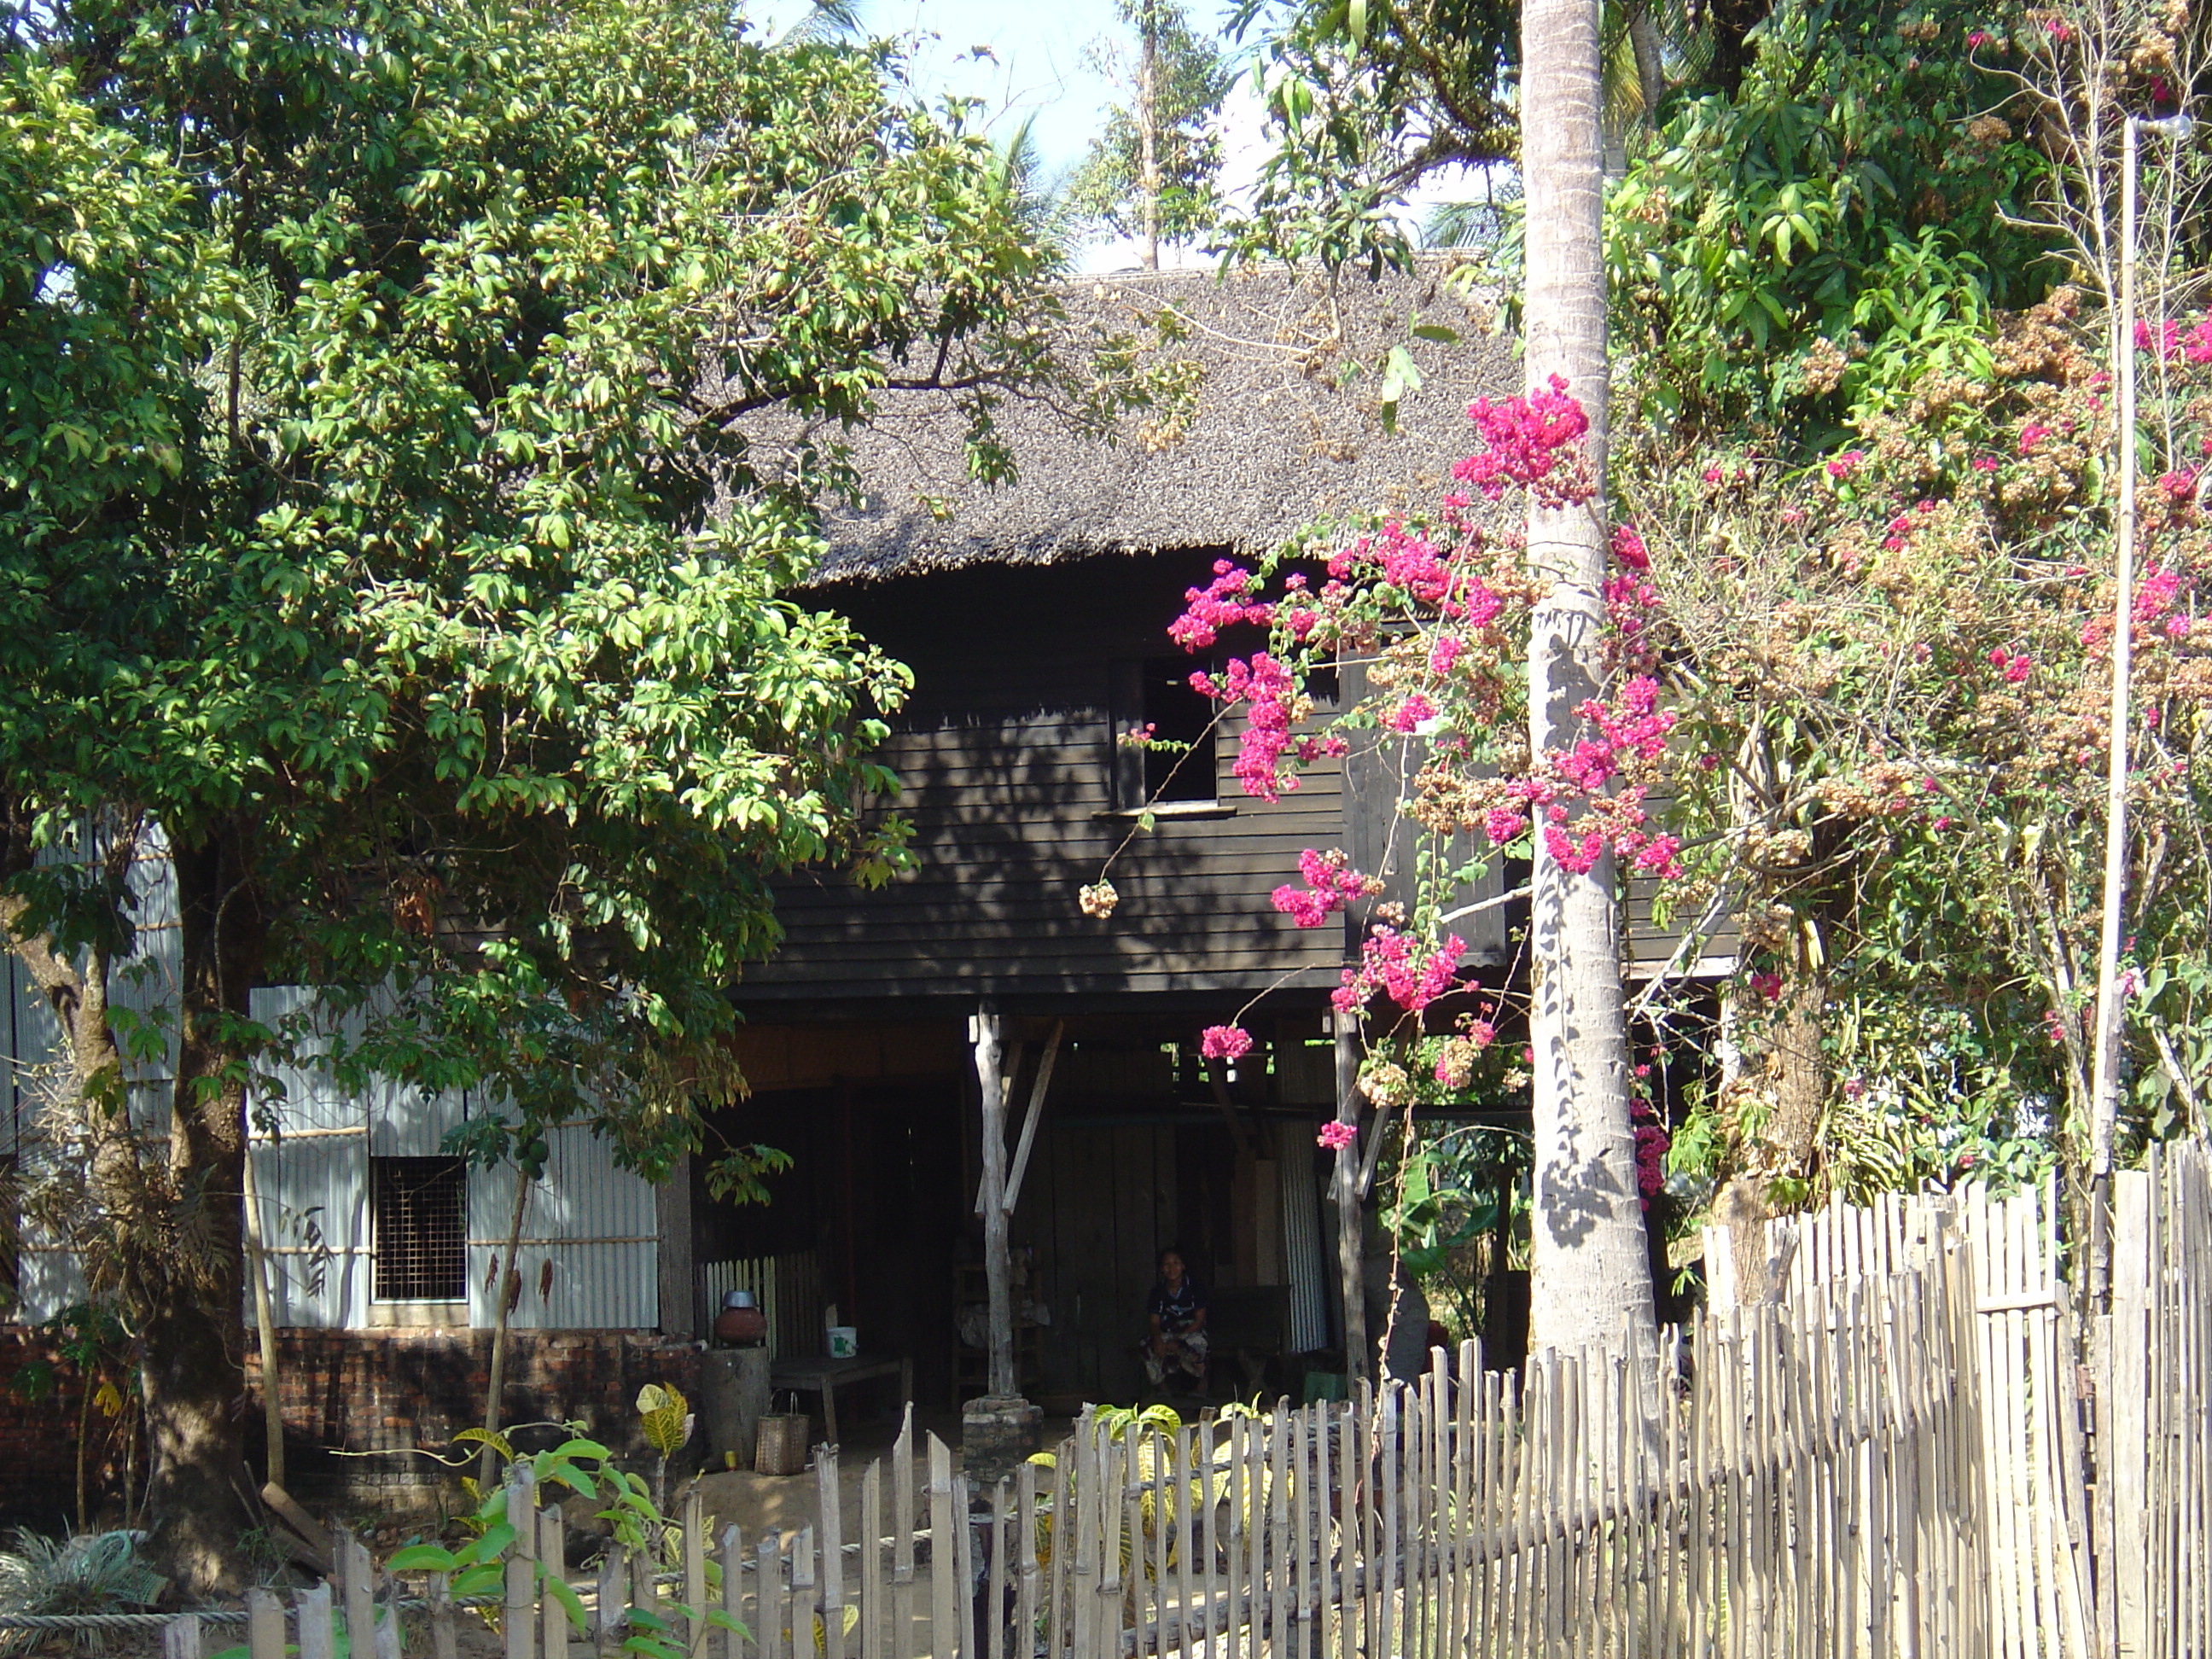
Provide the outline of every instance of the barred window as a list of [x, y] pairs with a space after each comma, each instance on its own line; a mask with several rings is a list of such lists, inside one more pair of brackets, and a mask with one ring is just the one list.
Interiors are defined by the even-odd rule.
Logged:
[[460, 1301], [467, 1297], [466, 1177], [463, 1159], [448, 1157], [372, 1157], [370, 1160], [374, 1299], [381, 1301]]

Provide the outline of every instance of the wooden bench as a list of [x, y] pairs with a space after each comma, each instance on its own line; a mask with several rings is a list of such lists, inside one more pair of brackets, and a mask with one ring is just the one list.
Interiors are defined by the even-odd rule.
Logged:
[[771, 1391], [813, 1394], [821, 1397], [825, 1441], [833, 1445], [839, 1443], [836, 1398], [836, 1390], [866, 1380], [896, 1375], [900, 1380], [902, 1402], [913, 1398], [913, 1370], [911, 1357], [881, 1358], [862, 1355], [849, 1358], [776, 1358], [770, 1366]]

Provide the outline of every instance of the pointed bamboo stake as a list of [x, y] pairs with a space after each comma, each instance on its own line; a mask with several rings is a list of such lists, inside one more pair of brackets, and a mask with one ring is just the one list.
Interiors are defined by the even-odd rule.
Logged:
[[501, 1629], [506, 1659], [537, 1659], [536, 1586], [533, 1568], [536, 1547], [534, 1521], [534, 1482], [527, 1462], [511, 1463], [506, 1485], [506, 1518], [516, 1534], [505, 1560]]
[[[741, 1528], [734, 1523], [724, 1528], [720, 1542], [720, 1558], [722, 1571], [721, 1608], [729, 1620], [741, 1626], [744, 1623], [744, 1574], [747, 1564]], [[737, 1629], [722, 1630], [720, 1644], [722, 1659], [745, 1659], [744, 1638]]]
[[294, 1606], [298, 1639], [297, 1650], [300, 1659], [334, 1659], [336, 1649], [333, 1625], [333, 1598], [331, 1584], [324, 1583], [295, 1591]]
[[1215, 1471], [1217, 1422], [1206, 1417], [1196, 1427], [1194, 1443], [1194, 1503], [1189, 1547], [1198, 1569], [1200, 1644], [1194, 1651], [1194, 1659], [1213, 1659], [1218, 1651], [1217, 1633], [1223, 1626], [1217, 1563], [1222, 1484]]
[[1070, 1573], [1075, 1553], [1077, 1529], [1076, 1474], [1079, 1467], [1079, 1439], [1072, 1438], [1063, 1443], [1054, 1459], [1052, 1473], [1049, 1518], [1040, 1522], [1040, 1546], [1049, 1544], [1050, 1558], [1044, 1610], [1046, 1659], [1065, 1659], [1074, 1639], [1073, 1581]]
[[1140, 1448], [1151, 1448], [1151, 1471], [1143, 1474], [1141, 1461], [1139, 1467], [1143, 1503], [1150, 1504], [1149, 1536], [1140, 1536], [1137, 1555], [1141, 1566], [1149, 1553], [1149, 1569], [1143, 1576], [1146, 1605], [1139, 1605], [1136, 1619], [1138, 1655], [1145, 1653], [1146, 1629], [1150, 1630], [1153, 1659], [1160, 1659], [1165, 1651], [1168, 1611], [1174, 1589], [1169, 1566], [1170, 1535], [1164, 1507], [1167, 1497], [1168, 1473], [1163, 1463], [1172, 1455], [1169, 1436], [1156, 1431], [1142, 1437]]
[[1040, 1611], [1042, 1581], [1037, 1551], [1038, 1537], [1039, 1468], [1026, 1460], [1017, 1471], [1011, 1547], [1014, 1552], [1017, 1578], [1013, 1659], [1031, 1659]]
[[[845, 1659], [848, 1646], [845, 1628], [845, 1586], [842, 1545], [843, 1535], [838, 1448], [831, 1443], [817, 1448], [815, 1455], [821, 1559], [820, 1585], [821, 1659]], [[871, 1538], [866, 1546], [872, 1549], [875, 1541]]]
[[[538, 1559], [546, 1583], [566, 1580], [566, 1547], [564, 1517], [557, 1505], [548, 1504], [538, 1515]], [[544, 1659], [568, 1659], [571, 1627], [566, 1607], [542, 1583], [539, 1587], [539, 1627]]]
[[915, 1534], [919, 1520], [915, 1499], [912, 1401], [903, 1406], [901, 1431], [892, 1451], [893, 1527], [890, 1659], [908, 1659], [914, 1650], [916, 1598]]
[[988, 1659], [1009, 1659], [1006, 1644], [1006, 1601], [1007, 1509], [1010, 1483], [1002, 1480], [994, 1486], [989, 1496], [989, 1528], [987, 1536], [986, 1586], [981, 1640]]
[[258, 1587], [246, 1591], [246, 1601], [248, 1617], [248, 1642], [249, 1659], [286, 1659], [286, 1620], [283, 1604], [273, 1591]]
[[367, 1547], [348, 1528], [333, 1529], [333, 1552], [337, 1578], [336, 1602], [341, 1608], [351, 1653], [359, 1656], [373, 1654], [374, 1644], [374, 1567]]
[[860, 1623], [861, 1659], [889, 1659], [887, 1646], [890, 1634], [886, 1628], [882, 1550], [883, 1522], [883, 1466], [880, 1460], [870, 1463], [863, 1478], [860, 1560]]
[[786, 1634], [789, 1622], [785, 1573], [785, 1551], [781, 1539], [773, 1532], [764, 1534], [757, 1547], [755, 1644], [759, 1659], [781, 1659], [797, 1650]]
[[963, 1653], [958, 1628], [958, 1605], [965, 1588], [958, 1575], [960, 1560], [959, 1537], [965, 1532], [965, 1516], [954, 1515], [950, 1450], [933, 1432], [928, 1436], [929, 1479], [927, 1486], [931, 1522], [932, 1653], [938, 1659], [948, 1659]]
[[959, 1652], [963, 1659], [980, 1659], [981, 1650], [976, 1641], [975, 1589], [977, 1580], [974, 1554], [975, 1529], [971, 1523], [973, 1495], [964, 1470], [952, 1474], [952, 1505], [957, 1528], [959, 1604]]
[[202, 1659], [202, 1624], [198, 1613], [187, 1613], [177, 1617], [162, 1628], [162, 1659]]
[[441, 1573], [434, 1573], [428, 1577], [424, 1589], [433, 1659], [458, 1659], [458, 1634], [454, 1606], [451, 1598], [449, 1580]]
[[627, 1564], [619, 1547], [611, 1544], [600, 1560], [596, 1574], [593, 1642], [597, 1654], [610, 1655], [620, 1649], [628, 1634], [626, 1607]]
[[789, 1550], [790, 1567], [787, 1650], [796, 1659], [819, 1659], [823, 1643], [823, 1627], [819, 1624], [820, 1588], [817, 1561], [817, 1534], [815, 1526], [802, 1526]]
[[[1100, 1498], [1101, 1458], [1097, 1426], [1087, 1413], [1069, 1449], [1072, 1464], [1069, 1488], [1073, 1550], [1067, 1588], [1072, 1659], [1090, 1659], [1100, 1650], [1097, 1634], [1101, 1602]], [[1055, 1516], [1055, 1529], [1066, 1523]]]

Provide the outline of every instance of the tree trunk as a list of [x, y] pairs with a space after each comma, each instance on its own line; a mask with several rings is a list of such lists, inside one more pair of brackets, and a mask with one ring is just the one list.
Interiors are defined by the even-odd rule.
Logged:
[[1633, 4], [1627, 14], [1626, 30], [1637, 75], [1644, 124], [1647, 129], [1656, 129], [1659, 120], [1659, 108], [1666, 90], [1663, 65], [1663, 45], [1659, 28], [1647, 4]]
[[1156, 0], [1143, 0], [1139, 18], [1139, 73], [1137, 101], [1140, 194], [1142, 200], [1145, 267], [1152, 270], [1158, 268], [1160, 179], [1158, 153], [1158, 93], [1159, 21]]
[[[124, 1102], [121, 1060], [108, 1019], [110, 953], [103, 943], [94, 942], [80, 964], [58, 953], [49, 935], [25, 930], [26, 900], [0, 892], [0, 940], [15, 955], [56, 1019], [66, 1051], [63, 1099], [115, 1121], [120, 1117]], [[0, 817], [0, 879], [19, 877], [33, 870], [38, 857], [21, 803], [10, 802]], [[121, 830], [98, 849], [111, 903], [119, 907], [139, 838], [135, 823]], [[127, 1153], [127, 1125], [116, 1144]], [[89, 1172], [96, 1182], [102, 1172], [97, 1168]]]
[[233, 1588], [238, 1579], [237, 1533], [248, 1520], [244, 1440], [243, 1293], [244, 1035], [235, 1025], [245, 1021], [265, 947], [267, 927], [250, 879], [246, 840], [234, 826], [220, 826], [172, 851], [179, 908], [179, 1047], [171, 1117], [170, 1166], [188, 1261], [179, 1261], [177, 1288], [152, 1310], [143, 1331], [143, 1386], [150, 1459], [148, 1508], [159, 1559], [185, 1595], [203, 1595]]
[[[1590, 419], [1588, 455], [1597, 492], [1588, 503], [1528, 509], [1528, 560], [1546, 589], [1534, 612], [1529, 651], [1531, 744], [1536, 753], [1570, 748], [1582, 732], [1575, 708], [1601, 692], [1607, 552], [1602, 494], [1607, 389], [1601, 237], [1602, 153], [1599, 0], [1530, 0], [1522, 9], [1522, 158], [1526, 197], [1525, 370], [1531, 390], [1561, 374]], [[1567, 870], [1549, 854], [1540, 831], [1535, 837], [1531, 919], [1534, 1129], [1531, 1346], [1618, 1348], [1653, 1326], [1649, 1260], [1631, 1129], [1614, 871], [1608, 857], [1583, 874]]]

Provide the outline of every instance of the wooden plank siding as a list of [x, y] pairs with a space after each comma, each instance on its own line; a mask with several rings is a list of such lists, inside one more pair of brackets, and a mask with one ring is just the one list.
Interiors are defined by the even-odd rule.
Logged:
[[[745, 1005], [1115, 994], [1249, 994], [1271, 986], [1310, 1000], [1335, 983], [1353, 926], [1297, 930], [1268, 902], [1273, 888], [1294, 879], [1302, 848], [1346, 847], [1364, 868], [1407, 865], [1410, 856], [1388, 830], [1403, 758], [1376, 752], [1314, 766], [1297, 791], [1272, 804], [1247, 796], [1232, 774], [1243, 711], [1220, 722], [1212, 756], [1217, 808], [1203, 816], [1161, 816], [1150, 834], [1138, 834], [1114, 795], [1116, 666], [1176, 654], [1164, 633], [1187, 587], [1209, 578], [1213, 550], [1105, 556], [1045, 565], [988, 565], [830, 587], [817, 594], [914, 672], [915, 690], [882, 754], [903, 783], [896, 810], [911, 823], [916, 868], [871, 894], [830, 872], [804, 872], [778, 885], [776, 904], [786, 941], [772, 959], [748, 969], [738, 998]], [[1651, 883], [1632, 881], [1626, 915], [1632, 977], [1646, 977], [1673, 957], [1680, 932], [1650, 923]], [[1471, 964], [1501, 967], [1516, 954], [1505, 932], [1513, 908], [1497, 906], [1457, 921]], [[1109, 861], [1120, 904], [1108, 920], [1082, 915], [1076, 895]], [[1732, 926], [1725, 926], [1676, 972], [1725, 973], [1735, 951]], [[1462, 904], [1500, 893], [1504, 870], [1496, 865]], [[1408, 868], [1386, 870], [1395, 897], [1409, 897]], [[1248, 632], [1223, 644], [1232, 655], [1258, 644]], [[1372, 796], [1365, 814], [1346, 803]]]
[[[1206, 578], [1212, 555], [1202, 551], [1146, 557], [1113, 556], [1044, 568], [988, 568], [832, 589], [824, 596], [915, 673], [915, 692], [883, 756], [903, 781], [897, 810], [912, 823], [917, 868], [875, 894], [859, 891], [828, 872], [784, 883], [776, 899], [787, 939], [775, 958], [747, 971], [741, 1000], [1072, 993], [1249, 991], [1277, 981], [1310, 991], [1334, 983], [1345, 942], [1339, 928], [1300, 931], [1270, 907], [1268, 894], [1295, 877], [1298, 851], [1344, 842], [1342, 780], [1333, 762], [1311, 769], [1299, 790], [1271, 805], [1245, 796], [1231, 774], [1243, 714], [1224, 720], [1214, 747], [1218, 815], [1160, 818], [1152, 833], [1137, 835], [1113, 798], [1115, 664], [1175, 654], [1164, 633], [1186, 586]], [[1110, 919], [1083, 916], [1076, 896], [1127, 839], [1110, 875], [1121, 901]]]

